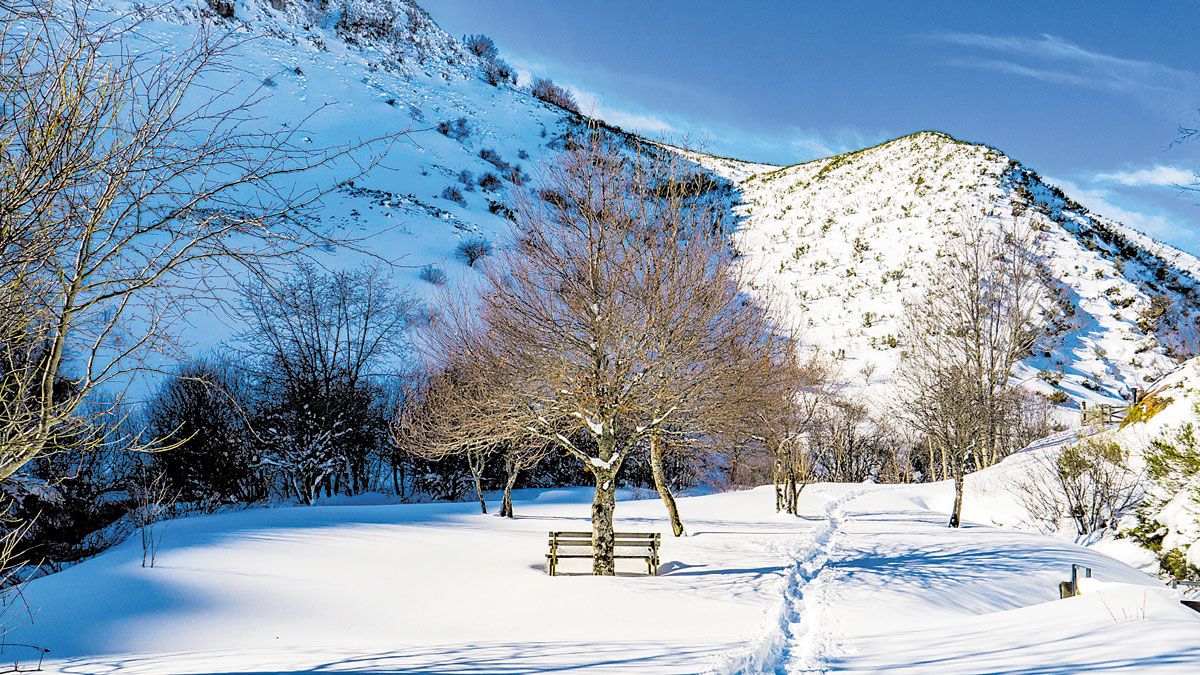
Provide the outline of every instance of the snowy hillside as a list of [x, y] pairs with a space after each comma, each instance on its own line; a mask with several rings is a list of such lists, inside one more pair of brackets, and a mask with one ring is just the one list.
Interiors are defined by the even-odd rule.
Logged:
[[[228, 91], [227, 100], [258, 99], [254, 112], [266, 129], [300, 128], [302, 141], [316, 148], [344, 148], [402, 132], [393, 142], [372, 142], [344, 160], [308, 172], [297, 178], [297, 192], [326, 191], [316, 215], [324, 229], [354, 245], [317, 255], [321, 262], [337, 267], [380, 258], [397, 265], [398, 283], [431, 302], [441, 291], [476, 273], [454, 254], [458, 243], [478, 237], [493, 243], [506, 228], [509, 197], [580, 123], [578, 116], [541, 101], [510, 83], [488, 84], [483, 61], [438, 27], [420, 7], [406, 0], [313, 0], [240, 0], [232, 3], [233, 17], [222, 17], [209, 0], [192, 0], [149, 15], [131, 40], [135, 50], [183, 51], [190, 45], [201, 22], [214, 26], [213, 32], [232, 31], [225, 68], [209, 72], [203, 91]], [[229, 337], [236, 325], [223, 330], [197, 314], [188, 321], [206, 329], [186, 335], [196, 347], [205, 348]], [[118, 1], [94, 10], [95, 22], [139, 15], [138, 5]]]
[[[1049, 396], [1057, 389], [1074, 400], [1115, 402], [1174, 368], [1178, 356], [1195, 354], [1200, 343], [1195, 330], [1199, 260], [1086, 210], [993, 147], [959, 142], [941, 133], [923, 132], [853, 153], [781, 168], [698, 154], [691, 156], [739, 186], [743, 224], [736, 240], [757, 291], [771, 293], [788, 321], [800, 325], [806, 343], [842, 360], [842, 375], [883, 402], [901, 347], [897, 340], [903, 298], [921, 290], [929, 263], [963, 214], [992, 214], [1001, 221], [1024, 217], [1043, 233], [1041, 248], [1060, 293], [1053, 340], [1023, 364], [1020, 377]], [[194, 0], [143, 26], [143, 40], [169, 51], [187, 44], [201, 16], [235, 32], [241, 42], [232, 55], [236, 68], [213, 85], [266, 96], [259, 114], [284, 126], [302, 119], [307, 141], [325, 148], [408, 130], [367, 173], [336, 189], [320, 209], [322, 224], [361, 242], [368, 253], [403, 265], [401, 281], [420, 296], [435, 300], [439, 284], [475, 274], [454, 254], [457, 243], [478, 237], [494, 242], [505, 228], [508, 196], [560, 147], [563, 135], [578, 127], [579, 117], [530, 96], [527, 83], [490, 85], [482, 62], [410, 0]], [[354, 171], [342, 165], [304, 178], [326, 190]], [[202, 347], [228, 336], [219, 330], [192, 337]], [[1159, 295], [1171, 305], [1161, 317], [1150, 306]], [[363, 256], [344, 253], [333, 264], [353, 263]], [[118, 2], [111, 12], [129, 12], [131, 6]]]
[[[1085, 209], [1027, 169], [992, 147], [961, 142], [938, 132], [922, 132], [856, 152], [782, 168], [767, 168], [714, 158], [703, 160], [711, 169], [737, 182], [743, 193], [743, 224], [737, 243], [757, 291], [768, 294], [789, 320], [798, 323], [806, 342], [843, 360], [843, 375], [883, 399], [902, 347], [898, 341], [903, 298], [920, 292], [936, 254], [963, 220], [987, 214], [986, 227], [1001, 227], [1019, 218], [1040, 233], [1040, 251], [1059, 294], [1049, 320], [1055, 334], [1040, 353], [1025, 361], [1019, 376], [1048, 395], [1058, 388], [1074, 400], [1115, 402], [1175, 368], [1178, 355], [1194, 355], [1200, 343], [1195, 329], [1199, 260]], [[1154, 316], [1150, 302], [1161, 295], [1171, 304], [1166, 316]]]

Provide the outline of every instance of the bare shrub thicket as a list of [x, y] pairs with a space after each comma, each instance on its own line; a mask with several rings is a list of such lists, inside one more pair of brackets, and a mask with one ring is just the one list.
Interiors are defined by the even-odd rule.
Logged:
[[532, 96], [570, 112], [579, 113], [579, 105], [569, 91], [548, 79], [538, 78], [533, 83], [531, 89]]
[[456, 255], [466, 264], [471, 267], [484, 258], [491, 255], [493, 250], [491, 242], [485, 238], [481, 237], [472, 237], [462, 241], [456, 246]]
[[499, 57], [499, 50], [491, 38], [481, 34], [465, 35], [462, 41], [467, 50], [484, 61], [484, 70], [485, 80], [494, 86], [507, 82], [516, 83], [516, 74], [514, 69]]
[[308, 505], [322, 493], [359, 494], [375, 485], [379, 457], [384, 454], [389, 413], [385, 385], [408, 346], [405, 330], [415, 309], [411, 299], [393, 287], [390, 276], [380, 267], [368, 267], [327, 273], [305, 264], [281, 282], [251, 284], [243, 294], [241, 316], [249, 329], [238, 338], [238, 349], [251, 372], [258, 402], [253, 430], [264, 450], [262, 462], [271, 468], [277, 485], [286, 485], [286, 493]]
[[811, 436], [822, 408], [835, 391], [832, 366], [826, 360], [815, 357], [805, 360], [797, 356], [794, 340], [786, 339], [780, 341], [764, 361], [759, 362], [759, 399], [753, 407], [722, 409], [729, 415], [721, 421], [719, 431], [725, 443], [742, 451], [752, 451], [758, 447], [771, 465], [770, 478], [775, 486], [775, 510], [797, 515], [799, 493], [816, 476], [811, 441]]
[[466, 418], [483, 421], [476, 442], [493, 444], [505, 440], [548, 444], [575, 459], [596, 483], [592, 511], [595, 574], [613, 575], [613, 519], [617, 481], [626, 458], [666, 436], [698, 439], [713, 425], [712, 409], [742, 405], [758, 392], [755, 364], [767, 360], [760, 352], [771, 347], [762, 313], [739, 294], [726, 237], [724, 205], [661, 189], [683, 170], [678, 158], [648, 153], [625, 155], [594, 131], [547, 169], [543, 186], [561, 197], [552, 203], [540, 198], [537, 190], [516, 195], [512, 245], [499, 249], [500, 264], [486, 267], [478, 315], [463, 309], [446, 311], [427, 336], [429, 356], [444, 377], [464, 379], [482, 395], [460, 397], [478, 408]]
[[1136, 503], [1141, 493], [1139, 473], [1131, 466], [1129, 452], [1109, 436], [1089, 437], [1056, 453], [1040, 453], [1030, 459], [1031, 469], [1021, 476], [1013, 487], [1015, 493], [1036, 523], [1048, 531], [1056, 530], [1064, 517], [1072, 519], [1078, 535], [1085, 535], [1114, 527], [1121, 516]]
[[167, 519], [171, 508], [177, 500], [178, 494], [172, 491], [163, 473], [146, 468], [133, 491], [135, 506], [131, 514], [134, 525], [138, 528], [142, 549], [142, 567], [155, 567], [157, 554], [164, 532], [163, 521]]
[[1023, 398], [1012, 380], [1014, 365], [1028, 354], [1044, 331], [1040, 318], [1044, 289], [1034, 252], [1034, 231], [1021, 225], [1006, 226], [986, 219], [966, 220], [953, 232], [932, 273], [923, 295], [906, 302], [902, 339], [904, 349], [897, 375], [900, 414], [924, 438], [931, 453], [944, 459], [955, 482], [955, 501], [949, 524], [955, 528], [960, 524], [964, 474], [991, 465], [1019, 446]]

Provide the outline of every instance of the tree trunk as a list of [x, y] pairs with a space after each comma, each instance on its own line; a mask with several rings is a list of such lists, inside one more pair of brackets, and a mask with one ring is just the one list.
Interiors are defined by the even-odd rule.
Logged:
[[777, 445], [772, 449], [773, 463], [773, 469], [772, 471], [775, 489], [776, 503], [776, 512], [786, 511], [786, 498], [785, 491], [786, 473], [782, 446]]
[[486, 453], [478, 451], [472, 451], [467, 454], [468, 465], [472, 475], [473, 483], [477, 498], [480, 504], [482, 514], [487, 514], [487, 510], [486, 503], [482, 486], [482, 479], [486, 466]]
[[614, 543], [615, 481], [615, 470], [593, 467], [596, 484], [592, 510], [593, 538], [593, 574], [600, 576], [615, 576]]
[[961, 521], [961, 514], [963, 498], [964, 478], [964, 463], [961, 458], [956, 456], [955, 460], [953, 463], [954, 469], [955, 499], [952, 513], [949, 522], [949, 526], [955, 528], [960, 527]]
[[650, 440], [650, 460], [653, 479], [657, 490], [667, 510], [675, 537], [681, 537], [684, 533], [684, 528], [678, 510], [676, 502], [667, 483], [663, 462], [663, 450], [661, 440], [656, 436], [652, 436]]
[[517, 479], [519, 472], [516, 468], [509, 471], [504, 488], [501, 507], [499, 515], [502, 517], [514, 518], [511, 495], [512, 489]]
[[482, 472], [477, 472], [473, 470], [472, 472], [474, 488], [480, 505], [482, 514], [487, 514], [487, 507], [481, 482]]
[[787, 477], [785, 485], [785, 509], [788, 514], [793, 515], [798, 515], [798, 497], [797, 482], [795, 472], [793, 468], [789, 467], [787, 473]]

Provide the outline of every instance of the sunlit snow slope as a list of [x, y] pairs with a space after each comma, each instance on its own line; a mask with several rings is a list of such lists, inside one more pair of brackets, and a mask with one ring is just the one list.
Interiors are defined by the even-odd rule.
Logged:
[[[1047, 319], [1054, 333], [1035, 356], [1025, 361], [1019, 377], [1048, 395], [1057, 387], [1076, 400], [1104, 401], [1122, 398], [1175, 368], [1180, 355], [1193, 355], [1197, 347], [1197, 276], [1200, 260], [1087, 210], [1000, 151], [984, 145], [961, 142], [938, 132], [922, 132], [852, 153], [781, 168], [767, 168], [714, 158], [703, 161], [713, 170], [736, 181], [743, 194], [743, 225], [737, 239], [755, 290], [771, 298], [782, 314], [799, 325], [805, 341], [843, 361], [842, 373], [886, 403], [889, 382], [903, 346], [898, 341], [904, 298], [919, 294], [928, 282], [928, 270], [950, 235], [965, 222], [991, 228], [1011, 227], [1015, 219], [1037, 232], [1039, 253], [1047, 265], [1055, 297]], [[1171, 304], [1169, 315], [1155, 319], [1144, 316], [1154, 296], [1164, 296]]]
[[[737, 185], [742, 223], [735, 241], [750, 274], [751, 290], [772, 296], [781, 315], [802, 330], [805, 342], [841, 360], [842, 374], [884, 406], [902, 346], [897, 340], [903, 299], [922, 291], [930, 264], [960, 222], [984, 216], [983, 227], [1000, 227], [1018, 217], [1040, 231], [1040, 248], [1057, 293], [1047, 317], [1055, 335], [1024, 365], [1018, 377], [1049, 396], [1058, 388], [1073, 400], [1115, 401], [1170, 371], [1181, 357], [1196, 354], [1199, 260], [1087, 210], [994, 147], [961, 142], [938, 132], [922, 132], [860, 151], [782, 168], [697, 154], [692, 157]], [[143, 26], [144, 39], [168, 50], [188, 43], [199, 21], [214, 21], [245, 41], [234, 52], [235, 70], [214, 75], [214, 86], [264, 94], [263, 117], [280, 124], [302, 124], [314, 146], [332, 146], [410, 129], [367, 173], [336, 189], [318, 211], [323, 224], [362, 242], [369, 253], [403, 265], [399, 281], [431, 301], [437, 300], [436, 286], [422, 280], [422, 270], [436, 266], [452, 282], [477, 274], [453, 256], [455, 245], [465, 237], [482, 236], [498, 243], [506, 227], [505, 211], [517, 186], [508, 175], [531, 176], [562, 147], [564, 135], [579, 130], [583, 119], [535, 99], [521, 86], [487, 84], [481, 62], [409, 0], [238, 0], [232, 18], [218, 18], [206, 0], [194, 0]], [[320, 186], [336, 185], [347, 172], [319, 171], [303, 179]], [[1171, 303], [1164, 317], [1144, 314], [1157, 295]], [[467, 133], [446, 136], [435, 127], [460, 120]], [[196, 341], [212, 343], [228, 334], [206, 326]], [[337, 265], [363, 257], [340, 250], [329, 259]], [[501, 179], [480, 187], [486, 173]], [[131, 5], [115, 4], [112, 12], [128, 12]]]

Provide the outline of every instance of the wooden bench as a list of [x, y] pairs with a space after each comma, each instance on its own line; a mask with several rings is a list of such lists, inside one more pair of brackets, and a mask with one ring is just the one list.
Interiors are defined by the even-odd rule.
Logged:
[[[659, 563], [659, 549], [661, 537], [660, 533], [616, 532], [614, 536], [614, 559], [640, 559], [646, 561], [648, 574], [657, 576]], [[593, 559], [592, 532], [557, 531], [549, 533], [548, 573], [552, 576], [556, 575], [559, 560], [568, 558]]]

